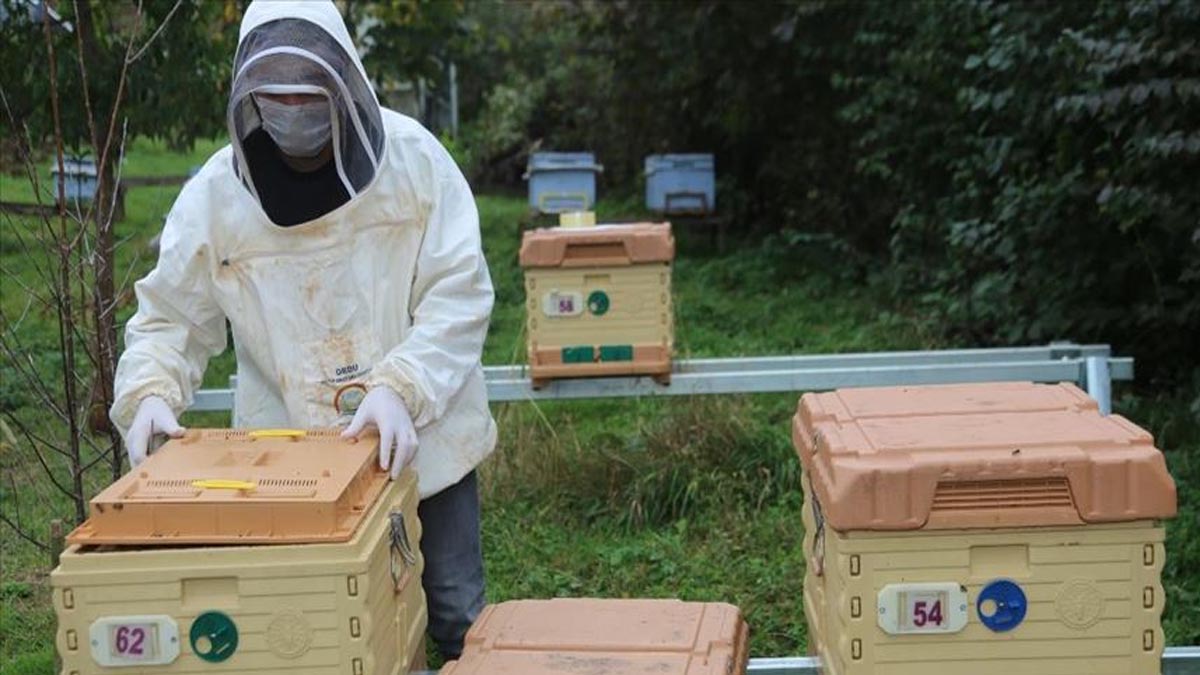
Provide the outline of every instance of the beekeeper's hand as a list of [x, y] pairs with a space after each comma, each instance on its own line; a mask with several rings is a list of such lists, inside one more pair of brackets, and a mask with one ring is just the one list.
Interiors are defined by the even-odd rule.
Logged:
[[386, 386], [376, 386], [369, 391], [363, 399], [349, 425], [342, 434], [343, 438], [357, 438], [368, 424], [378, 428], [380, 439], [379, 466], [383, 471], [389, 471], [394, 480], [412, 458], [417, 448], [417, 435], [408, 410], [401, 398], [394, 390]]
[[173, 438], [180, 438], [186, 431], [178, 422], [172, 410], [162, 398], [152, 395], [142, 398], [126, 438], [126, 444], [131, 466], [135, 467], [145, 460], [152, 437], [156, 434], [165, 434]]

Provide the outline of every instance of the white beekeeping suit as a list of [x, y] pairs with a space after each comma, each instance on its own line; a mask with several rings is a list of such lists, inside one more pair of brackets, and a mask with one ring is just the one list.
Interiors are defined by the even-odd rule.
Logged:
[[[339, 14], [329, 2], [254, 2], [243, 19], [227, 118], [232, 144], [218, 151], [183, 189], [166, 221], [157, 267], [136, 285], [139, 308], [126, 327], [126, 349], [118, 366], [112, 420], [127, 434], [143, 398], [160, 396], [176, 415], [191, 404], [209, 359], [226, 348], [226, 318], [232, 328], [238, 365], [236, 427], [320, 427], [344, 422], [367, 391], [382, 385], [395, 391], [412, 417], [419, 443], [416, 459], [422, 497], [438, 492], [468, 474], [495, 446], [495, 426], [488, 409], [480, 359], [494, 292], [481, 249], [477, 212], [469, 187], [445, 149], [414, 120], [380, 107]], [[330, 113], [333, 167], [336, 171], [335, 207], [314, 219], [284, 225], [272, 221], [271, 206], [311, 197], [303, 192], [265, 195], [245, 143], [264, 125], [256, 97], [265, 94], [320, 94]]]

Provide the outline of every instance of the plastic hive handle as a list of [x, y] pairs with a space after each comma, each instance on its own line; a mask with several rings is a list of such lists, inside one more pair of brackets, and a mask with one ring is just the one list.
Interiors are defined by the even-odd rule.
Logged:
[[261, 429], [248, 432], [248, 436], [253, 439], [264, 438], [288, 438], [297, 439], [305, 437], [308, 433], [304, 430], [296, 429]]

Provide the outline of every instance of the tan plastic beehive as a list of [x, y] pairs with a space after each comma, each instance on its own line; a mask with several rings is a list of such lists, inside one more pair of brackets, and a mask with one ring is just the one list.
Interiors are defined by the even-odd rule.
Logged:
[[367, 436], [357, 441], [340, 439], [340, 430], [290, 431], [189, 430], [183, 438], [170, 441], [135, 469], [91, 499], [89, 519], [67, 537], [71, 544], [143, 545], [152, 544], [269, 544], [347, 541], [387, 482], [387, 475], [377, 468], [378, 437]]
[[[1175, 487], [1149, 434], [1119, 416], [1100, 416], [1096, 404], [1074, 385], [992, 384], [856, 389], [803, 396], [793, 423], [793, 438], [803, 465], [805, 581], [805, 609], [811, 650], [819, 654], [828, 675], [906, 675], [933, 672], [970, 672], [974, 675], [1010, 675], [1015, 672], [1054, 675], [1147, 675], [1159, 672], [1163, 641], [1160, 619], [1163, 607], [1163, 530], [1158, 520], [1175, 514]], [[1023, 608], [1014, 622], [1000, 623], [994, 598], [1004, 596]], [[933, 625], [912, 598], [945, 600]]]
[[587, 673], [597, 675], [738, 675], [745, 673], [748, 660], [748, 628], [737, 607], [722, 603], [701, 603], [667, 600], [561, 599], [543, 600], [517, 600], [487, 607], [467, 634], [461, 658], [444, 665], [441, 675], [561, 675]]
[[669, 381], [673, 343], [673, 315], [670, 286], [674, 244], [669, 223], [642, 223], [571, 228], [546, 228], [524, 233], [519, 262], [525, 270], [529, 366], [535, 387], [558, 378], [629, 375], [649, 375], [664, 383]]
[[242, 675], [403, 675], [423, 661], [427, 609], [421, 582], [423, 560], [418, 544], [421, 537], [416, 473], [407, 468], [396, 481], [386, 481], [348, 541], [273, 545], [70, 546], [51, 576], [57, 621], [56, 646], [62, 663], [60, 675], [110, 675], [114, 673], [169, 675], [237, 674]]

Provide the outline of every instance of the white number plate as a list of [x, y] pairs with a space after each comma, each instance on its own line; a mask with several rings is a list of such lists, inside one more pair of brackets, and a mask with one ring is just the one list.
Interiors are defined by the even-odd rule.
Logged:
[[93, 622], [89, 630], [91, 652], [94, 660], [103, 667], [162, 665], [171, 663], [179, 656], [180, 648], [177, 623], [167, 615], [138, 615], [128, 616], [102, 617]]
[[548, 317], [566, 317], [579, 315], [583, 312], [584, 304], [582, 293], [553, 290], [543, 297], [542, 305], [543, 313]]
[[939, 583], [913, 583], [888, 585], [878, 593], [878, 626], [889, 634], [955, 633], [962, 630], [967, 624], [969, 613], [965, 588], [954, 582]]

